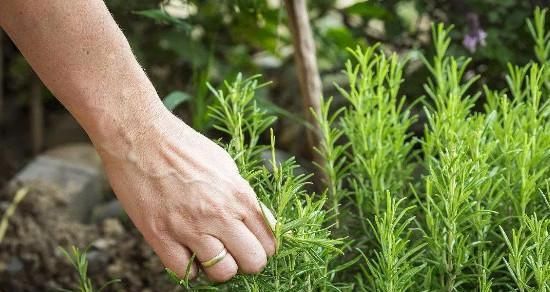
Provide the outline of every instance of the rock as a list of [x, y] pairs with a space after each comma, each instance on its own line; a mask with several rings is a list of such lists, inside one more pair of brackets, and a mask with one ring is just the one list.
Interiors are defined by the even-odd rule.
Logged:
[[88, 270], [90, 274], [95, 274], [101, 272], [109, 262], [109, 255], [104, 252], [96, 250], [92, 250], [87, 252], [86, 256], [89, 265]]
[[91, 246], [99, 250], [105, 250], [115, 245], [116, 243], [116, 241], [112, 239], [108, 238], [100, 238], [93, 241], [91, 245]]
[[48, 151], [38, 156], [17, 174], [8, 184], [8, 190], [12, 192], [24, 186], [39, 189], [45, 194], [48, 194], [67, 204], [68, 208], [66, 208], [71, 218], [83, 222], [87, 221], [90, 217], [92, 208], [101, 202], [103, 192], [106, 187], [106, 180], [101, 166], [101, 162], [94, 148], [88, 144], [71, 144], [59, 147]]
[[95, 207], [92, 212], [92, 222], [100, 222], [108, 218], [120, 218], [125, 216], [126, 214], [119, 201], [115, 199]]
[[125, 232], [125, 230], [121, 223], [118, 219], [114, 219], [110, 218], [112, 219], [107, 219], [102, 223], [103, 230], [106, 235], [112, 236], [114, 237], [123, 235]]
[[23, 264], [19, 258], [17, 257], [12, 257], [6, 266], [6, 271], [13, 274], [17, 273], [23, 269]]

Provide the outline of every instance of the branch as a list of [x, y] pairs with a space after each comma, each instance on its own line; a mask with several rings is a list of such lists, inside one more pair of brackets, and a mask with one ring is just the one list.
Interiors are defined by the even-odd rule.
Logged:
[[310, 158], [312, 158], [317, 162], [321, 162], [319, 157], [313, 149], [319, 145], [322, 138], [319, 126], [311, 110], [320, 115], [320, 109], [322, 93], [321, 81], [317, 65], [316, 50], [312, 32], [309, 21], [306, 2], [305, 0], [285, 0], [285, 6], [288, 16], [290, 29], [292, 36], [294, 51], [294, 56], [296, 64], [298, 78], [303, 101], [306, 119], [311, 126], [306, 129], [307, 134]]

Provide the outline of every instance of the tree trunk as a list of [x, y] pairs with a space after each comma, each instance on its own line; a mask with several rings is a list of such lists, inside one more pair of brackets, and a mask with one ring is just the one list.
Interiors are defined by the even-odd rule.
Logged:
[[322, 165], [321, 159], [314, 149], [314, 147], [318, 147], [322, 138], [319, 126], [312, 112], [312, 111], [319, 115], [322, 95], [322, 87], [317, 65], [316, 50], [307, 10], [306, 0], [285, 0], [285, 5], [289, 20], [290, 29], [292, 36], [297, 73], [304, 106], [305, 114], [306, 119], [310, 126], [306, 129], [309, 153], [311, 159]]

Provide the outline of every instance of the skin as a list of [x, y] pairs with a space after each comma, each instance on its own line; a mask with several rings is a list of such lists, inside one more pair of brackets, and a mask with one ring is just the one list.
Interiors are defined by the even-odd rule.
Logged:
[[[0, 25], [15, 43], [44, 83], [82, 125], [101, 157], [108, 177], [114, 191], [131, 219], [166, 267], [183, 277], [191, 256], [195, 252], [199, 261], [205, 261], [217, 255], [225, 246], [229, 253], [222, 261], [204, 271], [212, 281], [227, 281], [238, 272], [257, 273], [263, 269], [269, 256], [275, 253], [275, 241], [269, 228], [265, 223], [254, 191], [240, 175], [234, 162], [224, 150], [188, 126], [165, 109], [153, 86], [136, 60], [126, 39], [101, 0], [1, 0], [0, 5]], [[192, 263], [191, 278], [198, 273], [198, 264]]]

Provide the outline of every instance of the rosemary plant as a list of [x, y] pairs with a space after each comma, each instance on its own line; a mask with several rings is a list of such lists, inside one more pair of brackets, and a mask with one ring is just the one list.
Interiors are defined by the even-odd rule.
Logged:
[[[548, 271], [538, 265], [528, 274], [509, 263], [518, 263], [517, 245], [507, 239], [504, 229], [526, 230], [529, 221], [531, 227], [549, 231], [543, 220], [531, 219], [538, 214], [544, 218], [549, 216], [547, 209], [542, 210], [544, 196], [539, 196], [550, 175], [549, 104], [545, 89], [547, 65], [532, 63], [522, 67], [510, 66], [510, 73], [507, 77], [511, 98], [504, 92], [495, 92], [485, 88], [487, 102], [485, 113], [473, 113], [472, 109], [480, 93], [468, 94], [477, 75], [463, 82], [468, 60], [445, 56], [450, 41], [449, 30], [440, 25], [433, 28], [436, 53], [433, 61], [427, 65], [434, 77], [425, 87], [434, 105], [427, 106], [428, 124], [423, 146], [424, 158], [428, 171], [425, 181], [424, 196], [419, 200], [424, 210], [425, 220], [423, 227], [429, 255], [428, 276], [424, 281], [423, 289], [452, 291], [473, 289], [487, 291], [504, 287], [521, 290], [526, 277], [538, 273], [537, 279], [543, 279], [543, 285], [538, 282], [531, 287], [546, 287]], [[546, 251], [550, 249], [547, 240], [530, 241], [527, 235], [515, 235], [528, 250], [539, 248]], [[504, 277], [504, 263], [511, 274]], [[537, 253], [538, 258], [544, 261], [544, 253]], [[531, 267], [525, 257], [521, 264]], [[510, 278], [515, 279], [516, 285], [510, 285]], [[498, 227], [502, 230], [503, 237], [499, 236]], [[503, 257], [510, 258], [509, 262], [502, 261]], [[509, 249], [508, 253], [503, 247], [504, 243]]]
[[527, 19], [528, 28], [532, 36], [535, 41], [535, 45], [534, 50], [539, 62], [544, 63], [550, 62], [550, 31], [546, 31], [545, 27], [546, 23], [546, 15], [549, 9], [542, 9], [539, 7], [537, 7], [534, 12], [533, 21]]
[[[350, 51], [352, 59], [347, 62], [345, 71], [349, 81], [349, 90], [338, 87], [341, 94], [349, 101], [350, 105], [342, 114], [341, 123], [342, 131], [349, 144], [350, 177], [354, 198], [362, 220], [366, 219], [371, 215], [379, 215], [383, 209], [387, 190], [394, 194], [402, 194], [406, 189], [412, 173], [413, 144], [408, 129], [415, 119], [410, 114], [409, 110], [404, 108], [405, 99], [398, 96], [399, 88], [402, 81], [403, 64], [394, 53], [389, 58], [375, 46], [364, 49], [358, 48]], [[364, 232], [369, 232], [367, 227]]]
[[504, 185], [499, 189], [506, 194], [508, 200], [507, 209], [501, 210], [504, 214], [522, 217], [543, 204], [539, 191], [548, 179], [550, 175], [549, 171], [550, 157], [549, 147], [550, 143], [550, 101], [547, 96], [543, 96], [544, 76], [548, 76], [549, 66], [533, 63], [522, 67], [510, 66], [510, 71], [507, 78], [512, 99], [508, 98], [507, 94], [492, 92], [487, 92], [487, 102], [486, 111], [494, 115], [495, 120], [492, 124], [491, 135], [498, 145], [494, 161], [495, 166], [500, 166]]
[[335, 216], [336, 226], [339, 227], [339, 214], [340, 216], [339, 206], [343, 200], [349, 193], [343, 186], [349, 170], [350, 165], [347, 160], [346, 153], [349, 144], [345, 144], [339, 143], [344, 133], [337, 123], [341, 113], [346, 109], [344, 107], [334, 113], [330, 114], [332, 98], [321, 104], [320, 116], [313, 111], [312, 112], [319, 124], [322, 138], [318, 149], [315, 149], [322, 158], [324, 165], [317, 165], [323, 172], [323, 177], [327, 192], [330, 199]]
[[[275, 119], [258, 107], [254, 99], [255, 91], [264, 85], [258, 83], [258, 76], [244, 79], [239, 75], [233, 82], [225, 84], [225, 90], [217, 90], [211, 89], [218, 102], [210, 109], [216, 128], [229, 135], [231, 139], [226, 148], [235, 159], [243, 176], [248, 179], [258, 195], [260, 201], [266, 204], [274, 213], [277, 218], [277, 222], [273, 231], [277, 241], [278, 249], [263, 272], [257, 275], [239, 275], [227, 283], [209, 287], [194, 286], [187, 281], [179, 281], [183, 287], [197, 289], [203, 288], [236, 291], [331, 291], [340, 288], [334, 279], [336, 270], [330, 269], [329, 265], [341, 251], [338, 247], [343, 242], [331, 238], [325, 208], [325, 198], [306, 194], [305, 187], [309, 176], [294, 173], [297, 165], [294, 159], [279, 163], [275, 156], [275, 138], [271, 132], [271, 146], [259, 145], [259, 137]], [[270, 150], [271, 159], [269, 169], [262, 162], [261, 151]]]
[[411, 232], [410, 228], [410, 224], [415, 220], [414, 216], [405, 218], [415, 208], [411, 206], [400, 210], [400, 205], [406, 200], [403, 198], [398, 201], [392, 198], [389, 192], [386, 192], [386, 210], [381, 216], [375, 216], [374, 224], [369, 221], [380, 247], [379, 250], [374, 251], [374, 255], [371, 259], [365, 256], [365, 260], [367, 264], [363, 269], [363, 273], [368, 281], [368, 285], [358, 285], [363, 291], [406, 291], [414, 287], [415, 283], [415, 278], [420, 271], [425, 268], [426, 264], [415, 264], [421, 255], [420, 251], [424, 246], [424, 244], [419, 244], [411, 248], [410, 239]]
[[[416, 119], [405, 106], [405, 98], [398, 96], [405, 63], [394, 54], [388, 57], [376, 45], [363, 49], [359, 47], [349, 51], [352, 57], [346, 64], [345, 73], [349, 81], [349, 88], [338, 87], [339, 92], [349, 101], [349, 106], [330, 113], [331, 98], [323, 104], [319, 120], [324, 138], [319, 152], [324, 158], [325, 166], [321, 168], [325, 173], [327, 187], [335, 208], [341, 205], [351, 210], [356, 209], [358, 213], [357, 219], [363, 228], [362, 233], [346, 226], [338, 228], [342, 233], [350, 234], [355, 241], [355, 245], [364, 259], [360, 273], [356, 278], [356, 288], [367, 291], [401, 291], [411, 288], [414, 277], [425, 265], [417, 262], [423, 244], [410, 244], [411, 231], [410, 223], [414, 220], [414, 216], [404, 218], [415, 206], [403, 207], [411, 201], [406, 197], [409, 192], [408, 183], [411, 181], [415, 155], [413, 150], [414, 144], [408, 129]], [[353, 201], [355, 207], [344, 205], [348, 198]]]
[[501, 231], [508, 248], [508, 253], [504, 261], [507, 268], [515, 285], [510, 284], [506, 285], [512, 290], [517, 288], [520, 291], [549, 291], [550, 287], [550, 218], [538, 219], [537, 214], [530, 216], [526, 215], [522, 217], [522, 223], [518, 229], [512, 230], [511, 240], [501, 227]]
[[484, 254], [484, 250], [476, 245], [483, 245], [486, 240], [491, 213], [488, 208], [493, 197], [492, 184], [497, 180], [491, 180], [491, 170], [487, 159], [495, 145], [483, 138], [487, 124], [484, 116], [470, 114], [471, 110], [479, 94], [469, 95], [468, 90], [478, 77], [464, 81], [464, 74], [470, 59], [458, 59], [447, 56], [447, 50], [451, 40], [448, 36], [451, 28], [445, 29], [441, 24], [433, 27], [433, 38], [436, 52], [432, 62], [425, 62], [433, 77], [425, 87], [432, 103], [426, 103], [426, 113], [428, 120], [425, 137], [423, 143], [424, 161], [429, 174], [425, 177], [424, 196], [419, 200], [424, 212], [424, 237], [427, 243], [428, 256], [431, 260], [428, 266], [428, 276], [424, 282], [424, 288], [451, 291], [461, 289], [478, 276], [481, 291], [491, 285], [486, 273], [489, 263], [482, 260], [494, 256]]

